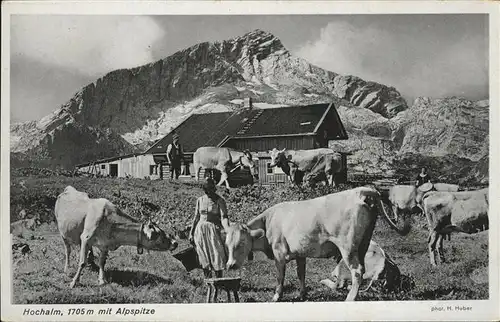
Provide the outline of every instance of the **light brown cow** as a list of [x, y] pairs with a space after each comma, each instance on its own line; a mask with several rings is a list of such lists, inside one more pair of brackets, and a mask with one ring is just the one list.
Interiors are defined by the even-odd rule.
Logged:
[[458, 191], [459, 187], [458, 185], [442, 183], [434, 183], [429, 187], [425, 186], [426, 190], [422, 189], [421, 187], [417, 187], [413, 185], [395, 185], [390, 188], [387, 196], [383, 193], [383, 198], [391, 205], [396, 221], [397, 221], [400, 213], [412, 214], [423, 212], [422, 199], [424, 195], [430, 191], [443, 191], [454, 192]]
[[278, 150], [275, 148], [268, 153], [271, 157], [271, 167], [279, 166], [287, 176], [288, 175], [291, 181], [298, 184], [302, 181], [297, 179], [295, 174], [299, 171], [303, 173], [309, 172], [318, 161], [322, 155], [335, 153], [334, 150], [327, 148], [323, 148], [307, 150], [285, 150], [287, 149]]
[[[369, 284], [363, 292], [369, 290], [374, 281], [383, 281], [385, 289], [390, 290], [396, 289], [400, 283], [401, 279], [401, 274], [397, 266], [388, 255], [375, 241], [371, 240], [370, 244], [365, 256], [365, 272], [363, 276], [363, 280], [369, 280]], [[331, 274], [333, 281], [329, 279], [324, 279], [319, 282], [333, 289], [342, 288], [345, 286], [345, 282], [351, 279], [351, 274], [343, 258], [337, 265]]]
[[421, 208], [423, 212], [423, 206], [422, 201], [423, 197], [426, 193], [431, 191], [450, 192], [458, 192], [459, 188], [459, 186], [455, 184], [439, 183], [425, 183], [417, 188], [417, 194], [416, 198], [417, 206]]
[[343, 170], [342, 157], [340, 153], [333, 153], [321, 155], [317, 161], [309, 171], [304, 175], [303, 181], [311, 184], [320, 177], [324, 178], [326, 185], [330, 185], [335, 186], [335, 175]]
[[346, 299], [350, 302], [356, 298], [364, 271], [364, 260], [375, 225], [377, 217], [377, 206], [380, 196], [374, 188], [359, 187], [354, 189], [344, 191], [308, 200], [284, 202], [274, 205], [246, 224], [235, 224], [229, 227], [226, 237], [226, 243], [228, 251], [227, 269], [236, 269], [240, 268], [251, 251], [262, 251], [271, 259], [275, 260], [277, 270], [278, 284], [272, 301], [278, 301], [282, 296], [286, 262], [295, 259], [297, 263], [297, 274], [299, 279], [301, 299], [306, 297], [305, 279], [305, 270], [306, 258], [329, 258], [333, 256], [344, 260], [352, 275], [352, 287]]
[[428, 222], [429, 235], [428, 244], [430, 262], [434, 267], [436, 264], [436, 252], [441, 262], [445, 262], [443, 247], [444, 236], [448, 235], [453, 232], [461, 232], [471, 234], [488, 229], [488, 224], [489, 188], [473, 191], [451, 192], [430, 192], [425, 194], [423, 198], [424, 211]]
[[257, 165], [254, 161], [252, 155], [249, 151], [237, 151], [229, 148], [209, 147], [200, 147], [195, 152], [193, 156], [193, 162], [196, 180], [199, 180], [199, 173], [201, 169], [215, 169], [221, 172], [221, 178], [217, 185], [224, 183], [229, 190], [230, 186], [228, 180], [228, 174], [235, 170], [236, 168], [241, 167], [249, 168], [250, 172], [254, 179], [258, 179], [258, 169]]
[[55, 206], [55, 215], [59, 231], [63, 240], [66, 250], [65, 272], [68, 273], [71, 244], [80, 245], [80, 256], [78, 269], [70, 285], [72, 289], [78, 283], [82, 271], [86, 263], [86, 257], [93, 245], [101, 250], [99, 260], [99, 284], [105, 284], [104, 267], [108, 252], [114, 250], [123, 245], [137, 247], [137, 253], [142, 254], [143, 248], [161, 251], [173, 250], [177, 247], [177, 243], [172, 236], [167, 236], [165, 232], [152, 222], [143, 224], [124, 213], [112, 203], [105, 198], [91, 199], [86, 193], [78, 191], [69, 185], [58, 197]]

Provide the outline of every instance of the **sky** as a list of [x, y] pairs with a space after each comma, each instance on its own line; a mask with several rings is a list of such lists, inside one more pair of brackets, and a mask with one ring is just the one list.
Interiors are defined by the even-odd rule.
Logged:
[[292, 54], [303, 58], [315, 65], [343, 75], [352, 75], [394, 87], [405, 97], [410, 105], [414, 98], [421, 96], [435, 97], [462, 96], [473, 100], [488, 99], [488, 19], [486, 15], [472, 14], [446, 15], [442, 14], [370, 15], [359, 15], [203, 16], [113, 16], [23, 15], [11, 16], [11, 122], [37, 120], [50, 113], [70, 99], [76, 91], [112, 70], [135, 67], [164, 58], [180, 50], [204, 41], [219, 41], [239, 36], [258, 28], [273, 33]]

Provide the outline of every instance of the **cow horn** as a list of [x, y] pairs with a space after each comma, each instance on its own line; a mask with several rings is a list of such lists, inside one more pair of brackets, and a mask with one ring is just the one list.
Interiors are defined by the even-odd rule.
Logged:
[[264, 237], [265, 233], [265, 231], [263, 229], [259, 228], [258, 229], [250, 230], [250, 233], [251, 237], [259, 239], [260, 238]]
[[285, 152], [286, 148], [283, 148], [283, 149], [278, 152]]

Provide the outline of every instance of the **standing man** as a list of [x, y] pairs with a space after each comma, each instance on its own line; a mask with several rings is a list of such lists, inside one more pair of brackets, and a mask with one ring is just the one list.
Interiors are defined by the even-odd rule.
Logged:
[[416, 187], [418, 187], [424, 184], [424, 183], [431, 182], [430, 177], [425, 167], [424, 166], [421, 170], [421, 173], [417, 176], [416, 183]]
[[178, 179], [181, 172], [181, 161], [183, 157], [183, 151], [181, 146], [179, 142], [179, 136], [176, 132], [173, 135], [173, 142], [168, 145], [166, 153], [167, 160], [170, 164], [171, 178], [172, 180], [174, 177], [174, 171], [175, 173], [175, 179]]

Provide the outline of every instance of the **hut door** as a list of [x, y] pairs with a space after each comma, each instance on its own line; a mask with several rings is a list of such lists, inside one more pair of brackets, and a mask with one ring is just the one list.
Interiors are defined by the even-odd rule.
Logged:
[[335, 178], [335, 183], [346, 183], [347, 181], [347, 158], [346, 154], [341, 154], [342, 158], [341, 157], [342, 163], [342, 168], [341, 172], [336, 175]]
[[117, 177], [118, 175], [118, 164], [110, 164], [110, 176], [113, 177]]

